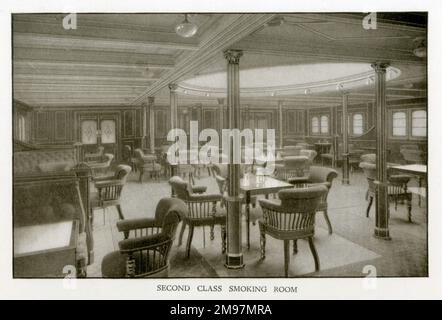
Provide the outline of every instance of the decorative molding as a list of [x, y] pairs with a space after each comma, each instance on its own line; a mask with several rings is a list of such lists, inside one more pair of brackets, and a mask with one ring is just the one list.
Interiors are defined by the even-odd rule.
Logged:
[[243, 52], [240, 50], [236, 50], [230, 49], [223, 52], [225, 58], [228, 62], [230, 64], [239, 64], [239, 61], [242, 56], [243, 56]]
[[163, 77], [136, 99], [132, 102], [135, 103], [146, 96], [154, 94], [170, 83], [178, 80], [183, 76], [190, 74], [199, 69], [201, 65], [208, 62], [211, 59], [230, 46], [254, 31], [273, 18], [275, 14], [235, 14], [233, 15], [227, 15], [221, 18], [217, 27], [209, 32], [201, 42], [198, 50], [195, 51], [176, 62], [175, 68], [167, 72]]

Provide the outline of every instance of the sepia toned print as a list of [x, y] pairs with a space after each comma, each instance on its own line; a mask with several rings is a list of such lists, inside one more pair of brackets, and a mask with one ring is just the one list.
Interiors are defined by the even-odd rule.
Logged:
[[[427, 171], [428, 140], [427, 65], [427, 12], [318, 13], [12, 13], [13, 121], [13, 278], [310, 278], [428, 277], [428, 204]], [[202, 286], [202, 291], [221, 291], [220, 286]], [[278, 290], [296, 292], [296, 286], [280, 286]], [[262, 289], [237, 286], [233, 292]], [[187, 291], [178, 285], [174, 291]]]

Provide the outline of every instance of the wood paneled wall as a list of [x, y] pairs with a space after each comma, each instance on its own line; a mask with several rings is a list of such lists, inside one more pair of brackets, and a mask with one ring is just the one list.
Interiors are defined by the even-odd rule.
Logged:
[[[141, 107], [92, 107], [58, 108], [32, 108], [18, 102], [14, 102], [14, 127], [15, 129], [18, 114], [24, 114], [27, 120], [28, 142], [42, 146], [71, 145], [80, 140], [78, 132], [77, 114], [84, 112], [98, 114], [111, 111], [119, 115], [119, 126], [118, 139], [121, 153], [123, 145], [127, 144], [134, 148], [141, 147], [143, 135], [142, 128], [142, 116]], [[334, 134], [342, 135], [342, 115], [341, 106], [314, 108], [303, 108], [284, 105], [283, 110], [283, 139], [286, 144], [304, 140], [314, 142], [320, 139], [330, 139]], [[197, 104], [185, 107], [178, 107], [178, 125], [187, 132], [189, 132], [189, 121], [198, 121], [200, 130], [207, 128], [220, 129], [220, 113], [218, 107]], [[268, 108], [250, 105], [242, 106], [242, 128], [270, 128], [275, 129], [277, 138], [281, 133], [279, 127], [278, 108], [274, 105]], [[170, 112], [168, 106], [155, 106], [154, 112], [155, 120], [155, 144], [157, 148], [167, 143], [167, 134], [170, 129]], [[364, 114], [364, 130], [371, 128], [375, 122], [375, 111], [372, 103], [348, 106], [349, 114], [360, 113]], [[322, 115], [323, 113], [329, 117], [329, 134], [323, 135], [313, 135], [310, 128], [312, 115]], [[415, 99], [388, 103], [388, 109], [426, 107], [427, 99]], [[398, 153], [400, 145], [410, 143], [420, 144], [422, 148], [426, 150], [427, 140], [418, 140], [414, 141], [389, 139], [393, 153]], [[375, 140], [357, 141], [362, 144], [373, 145]], [[14, 129], [14, 138], [18, 135]], [[226, 120], [228, 114], [224, 113], [224, 117]]]

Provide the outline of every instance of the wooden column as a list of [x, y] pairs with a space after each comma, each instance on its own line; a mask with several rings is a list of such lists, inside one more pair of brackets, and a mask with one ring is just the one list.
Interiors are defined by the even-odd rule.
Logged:
[[148, 140], [147, 142], [148, 136], [147, 118], [148, 114], [148, 106], [144, 101], [141, 106], [142, 127], [142, 135], [141, 148], [146, 149], [148, 146]]
[[[279, 148], [283, 148], [283, 139], [284, 135], [283, 128], [283, 101], [278, 101], [278, 115], [279, 123], [278, 121], [279, 135]], [[294, 123], [293, 125], [295, 125]]]
[[[225, 266], [232, 269], [236, 269], [244, 267], [242, 249], [241, 214], [241, 203], [242, 201], [240, 189], [240, 164], [233, 163], [233, 147], [240, 144], [233, 144], [233, 139], [230, 140], [230, 149], [228, 169], [228, 184], [227, 209], [227, 249]], [[239, 61], [243, 51], [233, 50], [228, 50], [223, 53], [227, 61], [227, 105], [229, 117], [228, 121], [230, 129], [240, 128], [240, 94], [239, 71]], [[240, 152], [240, 150], [235, 151]]]
[[177, 93], [176, 91], [178, 87], [176, 84], [169, 84], [170, 94], [170, 120], [171, 125], [170, 129], [176, 129], [177, 127], [178, 116], [177, 115]]
[[148, 104], [149, 108], [148, 108], [149, 128], [149, 148], [151, 153], [154, 154], [155, 152], [155, 123], [154, 104], [155, 98], [153, 97], [148, 97]]
[[376, 159], [377, 179], [376, 183], [377, 187], [376, 192], [376, 211], [375, 236], [382, 239], [389, 240], [391, 239], [389, 233], [389, 215], [388, 192], [387, 167], [387, 121], [386, 98], [386, 69], [389, 63], [377, 62], [371, 65], [375, 71], [375, 89], [376, 111], [376, 143]]
[[[342, 110], [343, 132], [342, 136], [343, 144], [342, 149], [343, 167], [342, 184], [344, 184], [348, 185], [349, 183], [349, 157], [348, 152], [349, 154], [348, 141], [348, 93], [344, 91], [342, 98]], [[334, 153], [337, 154], [337, 152]]]
[[[173, 130], [177, 128], [178, 121], [177, 108], [177, 94], [176, 89], [179, 87], [175, 84], [169, 84], [170, 94], [170, 126], [171, 124], [170, 130]], [[176, 173], [176, 165], [170, 165], [170, 174], [172, 178]], [[171, 196], [174, 197], [176, 196], [174, 191], [172, 187], [171, 189]]]
[[217, 101], [218, 101], [219, 109], [219, 121], [220, 137], [222, 133], [222, 129], [226, 128], [225, 127], [224, 114], [224, 107], [225, 99], [223, 98], [218, 98]]

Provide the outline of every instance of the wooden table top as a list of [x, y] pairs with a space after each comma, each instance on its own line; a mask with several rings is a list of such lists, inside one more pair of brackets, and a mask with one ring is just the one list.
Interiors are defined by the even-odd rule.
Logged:
[[315, 145], [320, 145], [320, 146], [324, 145], [327, 146], [332, 144], [329, 142], [316, 142]]
[[415, 174], [424, 175], [427, 173], [427, 167], [426, 165], [418, 164], [410, 164], [408, 165], [402, 165], [392, 166], [391, 168], [402, 172]]
[[293, 185], [284, 181], [279, 180], [269, 176], [264, 176], [258, 177], [254, 175], [251, 175], [247, 178], [241, 179], [240, 188], [244, 191], [260, 191], [273, 190], [289, 188], [293, 188]]

